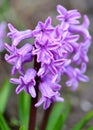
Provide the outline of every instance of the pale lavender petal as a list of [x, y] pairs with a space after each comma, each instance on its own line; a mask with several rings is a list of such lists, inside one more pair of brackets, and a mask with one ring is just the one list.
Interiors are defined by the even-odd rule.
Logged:
[[58, 102], [64, 102], [64, 98], [57, 96], [56, 95], [55, 100]]
[[38, 22], [39, 27], [42, 29], [44, 28], [44, 24], [42, 22]]
[[88, 82], [89, 80], [88, 76], [81, 74], [82, 75], [78, 75], [78, 79], [83, 82]]
[[5, 42], [4, 47], [8, 52], [12, 53], [14, 49], [14, 48], [10, 46], [6, 43]]
[[70, 87], [71, 86], [72, 86], [73, 81], [71, 80], [69, 80], [66, 82], [66, 86]]
[[67, 37], [66, 40], [68, 42], [72, 43], [73, 41], [73, 43], [77, 41], [78, 39], [79, 41], [80, 36], [78, 35], [71, 35]]
[[67, 9], [60, 5], [57, 5], [57, 11], [62, 15], [66, 15], [67, 11]]
[[86, 63], [82, 63], [81, 65], [81, 69], [80, 69], [82, 73], [85, 73], [87, 68], [87, 67]]
[[22, 58], [20, 56], [19, 58], [16, 62], [15, 65], [16, 69], [19, 69], [22, 65]]
[[73, 58], [73, 61], [77, 61], [80, 57], [80, 53], [76, 53]]
[[8, 27], [10, 31], [17, 31], [15, 27], [10, 23], [8, 23]]
[[20, 84], [20, 80], [16, 78], [11, 78], [10, 81], [11, 83], [16, 84]]
[[48, 17], [46, 21], [45, 22], [45, 27], [47, 27], [51, 25], [51, 17]]
[[39, 107], [44, 101], [44, 98], [43, 97], [41, 98], [40, 99], [35, 105], [35, 107]]
[[27, 70], [25, 76], [24, 74], [24, 78], [26, 82], [26, 83], [30, 82], [32, 78], [33, 79], [36, 75], [36, 73], [35, 69], [31, 69], [33, 68]]
[[59, 60], [55, 60], [54, 63], [55, 66], [59, 66], [64, 64], [67, 60], [65, 59], [57, 59]]
[[15, 66], [13, 66], [11, 73], [12, 75], [16, 75], [15, 74], [17, 70]]
[[34, 99], [36, 96], [35, 88], [32, 86], [27, 87], [29, 88], [29, 92]]
[[18, 48], [18, 52], [20, 55], [24, 55], [23, 56], [27, 54], [27, 53], [32, 51], [32, 45], [28, 43], [26, 43], [26, 44], [19, 49]]
[[78, 85], [78, 83], [76, 79], [75, 81], [74, 79], [73, 84], [71, 88], [72, 91], [75, 91], [77, 89]]
[[69, 52], [73, 52], [73, 48], [70, 44], [66, 44], [65, 49]]
[[37, 74], [39, 76], [43, 75], [45, 71], [45, 68], [43, 67], [41, 68], [40, 68]]
[[19, 94], [24, 88], [24, 86], [20, 85], [16, 88], [16, 93]]
[[45, 110], [50, 106], [51, 102], [49, 99], [45, 99], [43, 106], [44, 111]]

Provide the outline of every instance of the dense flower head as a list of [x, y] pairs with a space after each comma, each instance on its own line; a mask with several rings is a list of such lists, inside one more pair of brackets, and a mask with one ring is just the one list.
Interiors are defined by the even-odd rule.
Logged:
[[[71, 88], [72, 91], [76, 90], [78, 86], [80, 81], [85, 82], [89, 81], [89, 79], [85, 74], [87, 68], [87, 64], [89, 60], [87, 53], [91, 44], [91, 37], [89, 33], [89, 20], [86, 14], [83, 18], [84, 18], [83, 23], [80, 23], [81, 14], [76, 9], [72, 10], [69, 10], [69, 11], [62, 6], [58, 4], [57, 9], [59, 15], [56, 17], [58, 21], [59, 19], [59, 24], [55, 26], [52, 25], [52, 19], [50, 16], [46, 19], [44, 23], [40, 21], [38, 23], [35, 29], [34, 30], [30, 30], [30, 29], [22, 31], [18, 31], [13, 25], [9, 23], [8, 26], [10, 31], [7, 35], [12, 41], [10, 45], [9, 46], [6, 42], [5, 47], [9, 54], [5, 54], [5, 58], [7, 62], [13, 66], [12, 70], [12, 74], [15, 75], [17, 71], [18, 71], [20, 75], [19, 78], [11, 78], [10, 81], [11, 82], [18, 85], [16, 89], [16, 93], [18, 94], [19, 93], [23, 90], [34, 98], [37, 96], [36, 93], [36, 86], [39, 90], [41, 94], [41, 98], [39, 100], [35, 105], [37, 107], [43, 104], [43, 108], [46, 109], [49, 107], [52, 102], [60, 101], [63, 102], [64, 100], [62, 96], [61, 98], [60, 90], [63, 86], [59, 84], [62, 76], [66, 75], [69, 78], [66, 82], [66, 86]], [[27, 62], [31, 62], [36, 58], [37, 65], [38, 63], [41, 66], [37, 69], [38, 66], [34, 66], [34, 68], [28, 68], [26, 71], [24, 68], [24, 64], [29, 63]], [[22, 40], [27, 39], [27, 38], [32, 39], [33, 43], [26, 43], [21, 47], [19, 48], [18, 46]], [[37, 80], [36, 82], [37, 77], [39, 79], [38, 82], [38, 87], [36, 84]], [[82, 41], [81, 39], [82, 36]]]

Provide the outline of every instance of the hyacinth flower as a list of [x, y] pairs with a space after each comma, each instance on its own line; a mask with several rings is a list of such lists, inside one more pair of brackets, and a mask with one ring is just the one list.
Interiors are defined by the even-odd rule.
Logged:
[[[62, 89], [62, 85], [60, 85], [61, 78], [65, 75], [68, 79], [65, 83], [67, 87], [70, 87], [72, 91], [76, 90], [79, 86], [79, 82], [88, 82], [89, 78], [85, 75], [85, 73], [87, 69], [87, 64], [89, 60], [87, 55], [89, 48], [91, 44], [91, 36], [89, 32], [89, 27], [90, 23], [88, 18], [86, 14], [84, 17], [83, 23], [80, 23], [81, 14], [76, 9], [72, 10], [68, 10], [63, 7], [64, 6], [58, 5], [57, 8], [59, 15], [56, 17], [59, 22], [60, 23], [55, 26], [52, 25], [52, 18], [50, 17], [47, 18], [44, 23], [40, 21], [37, 24], [34, 30], [30, 30], [30, 29], [22, 31], [18, 31], [13, 25], [9, 23], [8, 26], [10, 31], [7, 35], [11, 40], [11, 41], [10, 45], [6, 44], [5, 43], [5, 48], [9, 53], [10, 54], [5, 54], [5, 58], [7, 62], [13, 66], [12, 73], [12, 74], [16, 75], [15, 71], [19, 72], [19, 78], [12, 78], [11, 77], [10, 82], [18, 85], [16, 89], [16, 93], [18, 94], [22, 91], [25, 91], [26, 93], [31, 95], [32, 99], [31, 112], [34, 108], [35, 111], [29, 122], [29, 129], [34, 130], [35, 126], [35, 122], [34, 124], [32, 123], [36, 120], [32, 118], [36, 116], [36, 108], [43, 104], [43, 109], [47, 109], [55, 102], [63, 102], [65, 98], [61, 97], [60, 90]], [[18, 45], [22, 43], [23, 40], [28, 39], [26, 38], [33, 39], [33, 43], [26, 43], [22, 47], [18, 47]], [[24, 65], [29, 62], [35, 63], [34, 64], [33, 70], [31, 67], [26, 70], [24, 67]], [[38, 94], [40, 91], [40, 97], [38, 100]], [[82, 41], [81, 39], [82, 36]], [[45, 129], [40, 129], [43, 130]]]
[[51, 83], [47, 82], [43, 82], [39, 84], [39, 90], [42, 94], [42, 96], [39, 101], [34, 105], [37, 107], [38, 107], [44, 102], [43, 108], [46, 109], [50, 106], [51, 103], [56, 101], [61, 102], [65, 101], [64, 100], [61, 96], [60, 98], [60, 94], [57, 90], [56, 92], [52, 90], [52, 86], [55, 87], [56, 87], [55, 84], [54, 84], [50, 82]]
[[90, 39], [87, 39], [85, 42], [81, 42], [78, 47], [77, 46], [78, 51], [76, 51], [75, 55], [73, 57], [73, 61], [78, 64], [82, 63], [86, 63], [87, 64], [89, 60], [88, 55], [87, 55], [90, 45]]
[[61, 96], [60, 98], [60, 93], [58, 91], [63, 87], [59, 84], [57, 83], [61, 80], [58, 80], [58, 75], [52, 76], [54, 75], [48, 75], [50, 74], [43, 76], [41, 79], [39, 86], [39, 91], [41, 92], [42, 96], [40, 99], [35, 105], [37, 107], [41, 105], [43, 102], [43, 108], [46, 109], [49, 107], [52, 102], [58, 101], [61, 102], [59, 101], [63, 102], [64, 100]]
[[33, 69], [28, 69], [25, 74], [24, 76], [20, 76], [19, 79], [15, 78], [11, 78], [10, 81], [10, 82], [15, 84], [19, 84], [17, 88], [16, 89], [16, 93], [19, 94], [23, 89], [26, 93], [30, 94], [31, 94], [31, 95], [34, 99], [36, 96], [35, 87], [34, 89], [35, 84], [35, 80], [34, 79], [36, 75], [36, 71]]
[[14, 75], [16, 73], [17, 69], [19, 73], [23, 74], [23, 64], [27, 62], [31, 62], [32, 60], [32, 52], [31, 54], [32, 49], [32, 45], [28, 43], [27, 43], [19, 49], [15, 48], [17, 47], [11, 46], [13, 47], [9, 46], [6, 42], [5, 47], [6, 49], [10, 54], [11, 55], [7, 54], [5, 56], [5, 60], [9, 63], [13, 65], [14, 65], [12, 69], [12, 75]]
[[90, 39], [91, 41], [91, 37], [88, 30], [89, 26], [90, 23], [88, 18], [87, 15], [84, 15], [84, 19], [83, 17], [84, 20], [82, 24], [80, 25], [81, 24], [77, 25], [71, 25], [69, 28], [69, 30], [73, 33], [79, 33], [82, 37], [83, 35], [84, 40], [83, 38], [84, 42], [86, 39]]
[[57, 11], [58, 11], [60, 15], [57, 16], [57, 19], [63, 22], [63, 21], [67, 23], [68, 24], [79, 24], [80, 22], [81, 21], [77, 20], [81, 18], [81, 14], [75, 9], [74, 10], [70, 10], [68, 11], [67, 9], [60, 5], [57, 6]]
[[9, 23], [8, 26], [8, 27], [10, 31], [7, 35], [9, 38], [12, 38], [12, 45], [16, 46], [23, 40], [27, 38], [31, 38], [32, 33], [33, 32], [29, 29], [25, 31], [18, 31], [13, 25]]
[[37, 62], [39, 62], [49, 64], [53, 58], [52, 50], [53, 52], [53, 50], [58, 48], [59, 47], [58, 43], [53, 43], [48, 40], [47, 41], [45, 40], [41, 40], [43, 41], [36, 40], [35, 45], [36, 49], [35, 49], [32, 51], [33, 55], [37, 55]]
[[71, 90], [74, 91], [76, 90], [80, 81], [87, 82], [89, 81], [89, 79], [86, 75], [82, 74], [84, 73], [83, 69], [84, 71], [84, 68], [78, 69], [79, 68], [74, 68], [70, 66], [68, 67], [67, 67], [65, 71], [66, 75], [68, 75], [69, 79], [70, 80], [66, 81], [66, 85], [69, 87], [72, 86]]
[[4, 49], [4, 41], [6, 33], [6, 21], [5, 23], [4, 21], [0, 23], [0, 51], [1, 53]]
[[51, 17], [48, 17], [45, 22], [46, 23], [40, 22], [42, 21], [38, 22], [38, 24], [35, 29], [34, 31], [33, 29], [33, 33], [32, 33], [34, 37], [39, 37], [41, 39], [45, 38], [44, 39], [47, 37], [48, 38], [51, 36], [49, 35], [52, 31], [53, 33], [53, 26], [51, 24]]

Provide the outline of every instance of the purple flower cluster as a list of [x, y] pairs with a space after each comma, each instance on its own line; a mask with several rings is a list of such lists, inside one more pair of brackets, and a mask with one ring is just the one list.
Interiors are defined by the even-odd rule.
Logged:
[[[76, 9], [74, 10], [69, 10], [69, 11], [62, 6], [58, 4], [57, 9], [57, 10], [59, 14], [57, 17], [59, 24], [55, 26], [52, 25], [51, 17], [47, 18], [44, 23], [40, 21], [38, 23], [35, 29], [33, 30], [28, 29], [28, 30], [23, 31], [19, 31], [9, 23], [8, 25], [10, 32], [8, 33], [8, 37], [12, 39], [12, 43], [11, 45], [5, 44], [5, 48], [9, 53], [5, 55], [5, 58], [8, 63], [13, 65], [12, 71], [12, 75], [13, 75], [18, 71], [20, 75], [19, 78], [12, 78], [11, 77], [10, 82], [18, 85], [16, 89], [16, 93], [18, 94], [19, 93], [23, 90], [34, 98], [37, 96], [36, 93], [36, 76], [39, 77], [39, 83], [38, 88], [41, 94], [41, 98], [39, 100], [35, 105], [37, 107], [41, 105], [43, 102], [43, 108], [46, 109], [49, 107], [52, 102], [59, 101], [63, 102], [65, 100], [60, 96], [60, 92], [59, 92], [62, 87], [59, 83], [61, 79], [62, 76], [66, 75], [69, 78], [66, 82], [66, 86], [71, 87], [72, 91], [76, 90], [80, 81], [85, 82], [89, 80], [87, 76], [83, 74], [87, 71], [86, 70], [88, 61], [89, 60], [87, 55], [91, 42], [91, 37], [88, 30], [89, 26], [89, 21], [88, 17], [84, 14], [84, 19], [82, 25], [80, 22], [81, 15]], [[24, 64], [33, 61], [34, 57], [37, 57], [36, 63], [40, 63], [40, 67], [38, 70], [34, 68], [29, 68], [26, 70], [24, 70]], [[18, 46], [22, 40], [26, 39], [28, 38], [33, 39], [31, 43], [26, 43], [21, 47], [19, 48]]]

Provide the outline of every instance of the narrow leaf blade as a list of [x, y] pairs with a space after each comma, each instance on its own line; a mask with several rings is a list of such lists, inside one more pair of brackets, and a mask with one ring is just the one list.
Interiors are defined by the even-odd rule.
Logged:
[[28, 130], [28, 126], [29, 116], [30, 102], [31, 96], [30, 96], [23, 91], [19, 94], [19, 99], [18, 108], [19, 112], [20, 124], [21, 125], [25, 127], [25, 130]]
[[75, 126], [71, 129], [74, 130], [81, 130], [93, 117], [93, 110], [89, 111], [76, 125], [75, 123]]
[[[50, 115], [50, 116], [48, 121], [48, 123], [46, 128], [46, 130], [57, 130], [57, 128], [59, 128], [58, 130], [60, 130], [61, 127], [62, 127], [63, 124], [63, 125], [66, 119], [66, 118], [68, 116], [68, 114], [66, 114], [66, 113], [69, 113], [67, 111], [69, 111], [67, 110], [67, 111], [65, 111], [65, 114], [63, 114], [66, 107], [65, 107], [65, 104], [64, 103], [56, 103], [53, 108], [53, 109]], [[69, 107], [70, 108], [70, 107]], [[63, 115], [62, 115], [63, 114]], [[66, 114], [66, 115], [65, 114]], [[59, 122], [59, 123], [58, 123]]]
[[0, 130], [10, 130], [9, 126], [7, 124], [2, 114], [0, 114]]
[[60, 115], [53, 129], [56, 130], [60, 130], [62, 127], [63, 115]]
[[69, 102], [65, 102], [64, 107], [61, 114], [58, 119], [53, 129], [54, 130], [62, 130], [63, 127], [67, 118], [69, 115], [71, 106]]
[[21, 126], [19, 130], [25, 130], [25, 127], [23, 126]]
[[2, 88], [0, 90], [0, 113], [4, 113], [6, 107], [10, 94], [12, 91], [12, 83], [11, 85], [7, 79], [2, 86]]

